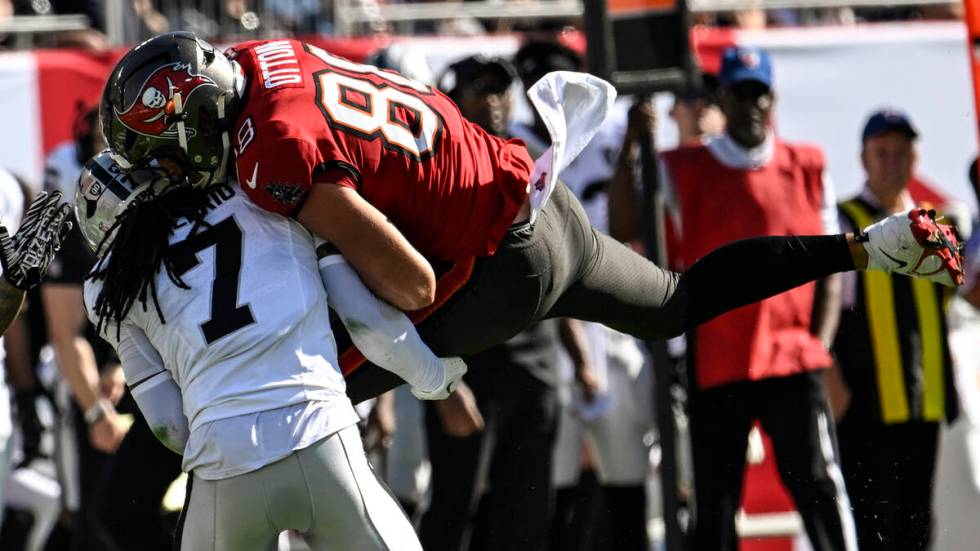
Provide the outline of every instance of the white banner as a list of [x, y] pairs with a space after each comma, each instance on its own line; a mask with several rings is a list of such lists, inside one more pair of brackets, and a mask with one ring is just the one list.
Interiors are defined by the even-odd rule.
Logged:
[[43, 151], [41, 147], [40, 122], [36, 76], [36, 63], [33, 55], [25, 52], [0, 55], [0, 110], [3, 114], [0, 125], [0, 166], [26, 178], [33, 186], [39, 186], [40, 182]]

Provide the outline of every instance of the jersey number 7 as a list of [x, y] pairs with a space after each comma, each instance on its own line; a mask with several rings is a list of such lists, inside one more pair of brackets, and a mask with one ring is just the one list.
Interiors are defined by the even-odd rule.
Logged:
[[229, 334], [248, 325], [256, 323], [249, 304], [237, 305], [242, 263], [242, 232], [234, 218], [230, 216], [223, 220], [171, 246], [168, 253], [171, 257], [175, 274], [181, 276], [201, 263], [197, 253], [211, 247], [215, 247], [214, 264], [210, 311], [210, 319], [200, 325], [203, 334], [208, 345]]

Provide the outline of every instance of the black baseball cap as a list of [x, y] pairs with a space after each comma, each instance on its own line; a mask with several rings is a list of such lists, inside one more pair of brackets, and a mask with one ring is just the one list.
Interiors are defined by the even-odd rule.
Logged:
[[558, 42], [547, 40], [533, 40], [527, 42], [520, 47], [513, 57], [513, 61], [517, 71], [525, 86], [529, 87], [542, 76], [553, 71], [580, 71], [583, 67], [582, 57], [572, 49]]
[[499, 76], [502, 82], [508, 86], [518, 77], [514, 68], [505, 58], [486, 56], [477, 54], [467, 57], [453, 63], [443, 72], [438, 80], [438, 86], [441, 91], [454, 99], [463, 88], [469, 85], [479, 85], [476, 77], [485, 72], [494, 72]]
[[912, 124], [909, 117], [904, 113], [898, 110], [889, 108], [878, 110], [871, 115], [866, 123], [862, 132], [862, 143], [873, 137], [887, 132], [896, 131], [904, 133], [913, 140], [918, 137], [918, 133]]

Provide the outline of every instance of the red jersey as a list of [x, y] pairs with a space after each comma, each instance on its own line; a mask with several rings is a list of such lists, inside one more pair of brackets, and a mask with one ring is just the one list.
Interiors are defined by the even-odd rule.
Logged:
[[436, 260], [452, 260], [492, 254], [526, 198], [532, 161], [521, 141], [495, 138], [464, 118], [454, 103], [439, 91], [394, 73], [335, 57], [318, 48], [293, 40], [245, 42], [229, 50], [228, 55], [240, 64], [248, 81], [243, 108], [234, 128], [232, 139], [239, 182], [250, 199], [269, 211], [287, 215], [295, 214], [314, 182], [334, 183], [352, 188], [387, 216], [423, 255]]

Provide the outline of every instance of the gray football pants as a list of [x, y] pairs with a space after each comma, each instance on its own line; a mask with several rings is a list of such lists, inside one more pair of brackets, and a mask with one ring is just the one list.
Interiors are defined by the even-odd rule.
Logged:
[[[566, 317], [597, 322], [621, 332], [647, 340], [670, 338], [725, 312], [837, 272], [855, 269], [845, 236], [795, 236], [754, 238], [726, 245], [705, 256], [682, 274], [667, 271], [591, 226], [581, 204], [564, 185], [558, 185], [533, 225], [523, 224], [510, 228], [494, 255], [476, 260], [464, 285], [455, 290], [431, 315], [416, 324], [419, 334], [438, 356], [469, 356], [509, 339], [539, 319]], [[351, 371], [340, 356], [347, 382], [347, 393], [355, 404], [402, 384], [398, 376], [367, 363]], [[343, 341], [338, 340], [339, 350], [344, 350]]]
[[245, 474], [221, 480], [206, 480], [193, 476], [179, 534], [180, 551], [276, 551], [279, 532], [292, 529], [300, 532], [312, 550], [365, 551], [422, 551], [417, 536], [402, 510], [368, 465], [356, 426], [350, 426], [276, 462]]

